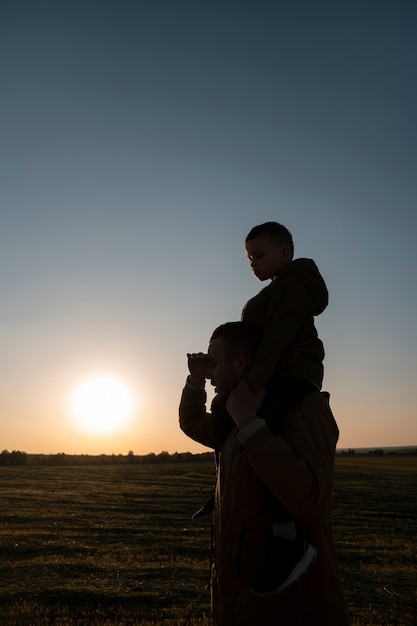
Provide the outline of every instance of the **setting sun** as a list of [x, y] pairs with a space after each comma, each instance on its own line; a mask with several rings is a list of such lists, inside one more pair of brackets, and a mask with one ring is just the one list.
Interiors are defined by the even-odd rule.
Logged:
[[78, 426], [85, 431], [97, 435], [109, 435], [121, 430], [125, 427], [132, 416], [136, 405], [136, 399], [133, 393], [126, 383], [115, 376], [106, 374], [92, 376], [79, 383], [72, 392], [70, 398], [70, 412]]

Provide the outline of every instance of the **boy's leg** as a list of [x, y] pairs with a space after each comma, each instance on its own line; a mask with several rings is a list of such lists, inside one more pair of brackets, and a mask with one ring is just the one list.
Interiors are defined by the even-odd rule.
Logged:
[[[212, 489], [208, 489], [209, 496], [203, 504], [192, 516], [192, 520], [198, 522], [212, 522], [215, 504], [215, 491], [213, 487]], [[218, 464], [219, 460], [219, 451], [215, 450], [214, 453], [215, 468], [217, 473]]]
[[295, 540], [291, 540], [285, 539], [278, 535], [272, 535], [269, 540], [266, 557], [265, 561], [260, 571], [252, 582], [250, 590], [252, 594], [263, 597], [279, 594], [299, 580], [310, 568], [315, 562], [317, 555], [317, 551], [315, 547], [305, 541], [302, 533], [297, 532]]
[[[254, 595], [267, 596], [279, 593], [296, 582], [315, 562], [317, 555], [315, 547], [306, 542], [303, 535], [299, 530], [292, 516], [274, 496], [265, 488], [267, 508], [272, 522], [272, 531], [264, 563], [251, 585], [251, 591]], [[288, 414], [304, 396], [316, 390], [314, 385], [307, 382], [281, 378], [272, 381], [267, 391], [261, 414], [274, 434], [282, 435], [284, 420]]]
[[286, 508], [265, 488], [266, 503], [272, 522], [272, 528], [263, 565], [251, 584], [251, 593], [260, 596], [266, 596], [278, 594], [296, 582], [315, 562], [317, 555], [316, 549], [306, 541], [303, 534]]
[[200, 508], [192, 515], [192, 520], [198, 522], [213, 522], [213, 516], [215, 503], [214, 498], [215, 498], [214, 493], [214, 488], [210, 491], [210, 495]]

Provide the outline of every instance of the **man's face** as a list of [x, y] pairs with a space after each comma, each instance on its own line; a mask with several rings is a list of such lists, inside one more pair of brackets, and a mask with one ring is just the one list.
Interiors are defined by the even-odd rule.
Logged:
[[215, 391], [219, 396], [227, 398], [231, 391], [236, 388], [243, 378], [244, 366], [242, 360], [242, 356], [230, 357], [227, 353], [223, 339], [219, 337], [210, 342], [208, 350], [209, 365], [206, 377], [211, 380], [211, 384], [215, 387]]
[[249, 261], [254, 275], [261, 281], [272, 279], [283, 266], [291, 260], [289, 247], [284, 245], [278, 245], [272, 241], [268, 236], [261, 236], [247, 242], [245, 244], [246, 255]]

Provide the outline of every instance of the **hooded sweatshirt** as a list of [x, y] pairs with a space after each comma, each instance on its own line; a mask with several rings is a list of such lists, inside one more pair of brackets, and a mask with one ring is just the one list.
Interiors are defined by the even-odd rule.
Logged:
[[254, 392], [265, 386], [272, 376], [301, 379], [311, 382], [320, 390], [323, 379], [323, 371], [324, 349], [314, 324], [314, 317], [322, 313], [328, 304], [328, 292], [324, 281], [314, 261], [310, 259], [301, 258], [292, 261], [281, 268], [269, 285], [246, 303], [241, 316], [241, 320], [260, 326], [263, 330], [263, 337], [253, 366], [248, 379], [248, 385]]

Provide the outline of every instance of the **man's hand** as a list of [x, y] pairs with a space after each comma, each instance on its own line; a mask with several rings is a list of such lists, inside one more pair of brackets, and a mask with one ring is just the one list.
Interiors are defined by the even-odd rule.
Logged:
[[245, 381], [241, 381], [239, 385], [231, 392], [227, 401], [226, 406], [227, 410], [239, 429], [243, 428], [251, 422], [259, 417], [257, 413], [260, 407], [266, 391], [262, 389], [255, 394], [250, 391]]
[[209, 364], [208, 354], [200, 353], [187, 353], [188, 363], [188, 368], [190, 372], [189, 383], [194, 386], [199, 387], [204, 387], [205, 383], [206, 376]]

